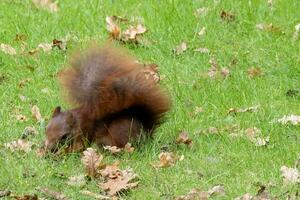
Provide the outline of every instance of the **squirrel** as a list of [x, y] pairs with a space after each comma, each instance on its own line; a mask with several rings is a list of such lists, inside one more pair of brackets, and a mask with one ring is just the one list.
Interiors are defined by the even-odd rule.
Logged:
[[151, 136], [155, 128], [161, 124], [166, 113], [170, 108], [170, 98], [167, 92], [158, 85], [155, 81], [150, 78], [145, 76], [143, 65], [138, 63], [134, 58], [130, 56], [121, 49], [114, 47], [109, 43], [100, 48], [95, 46], [88, 48], [87, 52], [82, 55], [78, 55], [71, 59], [70, 66], [58, 73], [58, 78], [69, 101], [75, 108], [66, 111], [62, 111], [60, 106], [56, 107], [53, 112], [52, 117], [46, 128], [46, 139], [44, 143], [44, 149], [53, 151], [58, 149], [60, 145], [67, 145], [70, 151], [78, 151], [84, 148], [86, 143], [95, 143], [98, 145], [124, 147], [130, 140], [136, 140], [142, 136]]

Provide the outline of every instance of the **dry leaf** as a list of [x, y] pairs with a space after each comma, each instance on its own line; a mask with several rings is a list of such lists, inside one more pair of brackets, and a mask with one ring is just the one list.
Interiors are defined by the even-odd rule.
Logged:
[[107, 199], [111, 199], [110, 197], [95, 193], [91, 192], [87, 190], [78, 191], [81, 193], [81, 194], [92, 197], [94, 199], [103, 200]]
[[131, 146], [131, 143], [127, 143], [124, 148], [124, 151], [128, 153], [133, 153], [134, 151], [134, 147]]
[[84, 154], [81, 160], [85, 167], [86, 173], [88, 176], [93, 177], [97, 174], [97, 170], [98, 170], [102, 163], [103, 157], [102, 155], [98, 155], [95, 149], [91, 148], [87, 148], [83, 153]]
[[17, 120], [22, 122], [27, 121], [27, 120], [26, 116], [19, 114], [15, 116], [17, 117], [16, 118]]
[[235, 17], [234, 14], [229, 11], [226, 11], [222, 10], [220, 14], [221, 19], [225, 21], [230, 22], [234, 21]]
[[209, 196], [218, 195], [223, 196], [225, 195], [225, 191], [224, 186], [220, 185], [217, 185], [212, 188], [208, 190], [208, 192]]
[[230, 74], [230, 72], [228, 68], [222, 68], [220, 72], [221, 75], [223, 75], [221, 76], [225, 78], [229, 76]]
[[35, 118], [33, 119], [35, 119], [39, 122], [41, 122], [43, 119], [40, 113], [39, 109], [35, 104], [31, 109], [32, 116]]
[[18, 85], [19, 87], [20, 88], [26, 87], [24, 86], [29, 83], [32, 79], [30, 78], [26, 78], [22, 80], [21, 80]]
[[117, 147], [118, 146], [104, 146], [103, 148], [108, 151], [112, 154], [120, 153], [122, 149]]
[[208, 48], [202, 47], [204, 48], [198, 48], [194, 50], [195, 52], [204, 53], [202, 54], [209, 53], [210, 53], [210, 50]]
[[290, 168], [286, 166], [282, 166], [280, 169], [281, 172], [285, 183], [288, 184], [300, 183], [300, 174], [298, 169], [294, 168]]
[[101, 186], [102, 189], [107, 192], [108, 195], [113, 196], [117, 194], [119, 192], [133, 188], [137, 186], [138, 184], [138, 182], [131, 182], [136, 178], [136, 174], [134, 174], [132, 170], [128, 169], [126, 170], [122, 170], [122, 171], [121, 175], [113, 179], [109, 179], [104, 183]]
[[118, 26], [117, 22], [127, 22], [128, 20], [122, 17], [113, 15], [114, 16], [110, 16], [106, 17], [106, 28], [110, 34], [110, 36], [112, 39], [116, 39], [117, 40], [121, 39], [121, 29], [119, 25]]
[[139, 24], [135, 26], [129, 26], [129, 28], [124, 31], [122, 37], [122, 41], [127, 42], [127, 41], [138, 42], [137, 37], [137, 36], [141, 35], [147, 31], [147, 30], [143, 25]]
[[60, 49], [60, 50], [64, 50], [64, 52], [67, 48], [67, 40], [63, 39], [59, 40], [58, 39], [54, 39], [52, 42], [52, 48], [56, 47]]
[[203, 36], [204, 36], [206, 32], [206, 28], [204, 27], [203, 26], [199, 32], [198, 31], [198, 36], [202, 37]]
[[117, 178], [117, 177], [122, 175], [122, 173], [120, 169], [119, 168], [119, 162], [117, 162], [111, 165], [106, 165], [104, 169], [100, 170], [100, 175], [105, 178], [109, 178], [112, 179]]
[[52, 12], [56, 12], [58, 11], [58, 7], [57, 2], [55, 2], [52, 0], [32, 0], [33, 4], [38, 8], [40, 9], [44, 9], [49, 11]]
[[199, 114], [200, 113], [204, 112], [203, 111], [203, 108], [198, 106], [196, 106], [194, 111], [193, 114], [194, 116]]
[[189, 146], [192, 144], [192, 141], [189, 137], [187, 132], [181, 132], [178, 136], [176, 140], [176, 143], [179, 144], [185, 144]]
[[26, 41], [27, 39], [27, 35], [20, 33], [18, 35], [17, 33], [14, 40], [17, 41]]
[[257, 112], [259, 108], [259, 105], [255, 105], [257, 106], [254, 106], [246, 108], [240, 109], [242, 108], [230, 108], [227, 113], [228, 114], [232, 114], [243, 113], [247, 112], [251, 113], [253, 112]]
[[261, 68], [257, 67], [251, 67], [253, 68], [249, 68], [247, 71], [249, 77], [252, 78], [263, 75]]
[[30, 195], [18, 196], [12, 196], [14, 199], [19, 200], [38, 200], [38, 196], [35, 194], [34, 195]]
[[261, 24], [257, 24], [256, 27], [258, 30], [270, 32], [275, 33], [285, 34], [284, 33], [279, 27], [275, 27], [272, 23], [268, 24], [264, 23], [259, 23]]
[[150, 77], [153, 81], [154, 79], [154, 82], [158, 83], [160, 81], [160, 77], [158, 73], [158, 65], [154, 64], [144, 64], [143, 72], [144, 72], [146, 79], [150, 79]]
[[8, 143], [5, 143], [4, 146], [12, 151], [22, 151], [26, 152], [26, 153], [30, 151], [33, 144], [30, 142], [23, 139], [18, 139], [17, 141], [13, 141]]
[[193, 189], [189, 191], [188, 194], [179, 196], [180, 197], [176, 197], [175, 200], [207, 200], [209, 199], [209, 195], [208, 192], [199, 190], [200, 189]]
[[194, 15], [197, 17], [203, 17], [208, 13], [209, 9], [210, 8], [204, 7], [200, 8], [199, 8], [195, 11]]
[[288, 124], [295, 125], [300, 125], [300, 116], [294, 115], [286, 116], [287, 115], [283, 116], [281, 119], [278, 119], [278, 122], [284, 125]]
[[255, 146], [264, 146], [268, 144], [269, 142], [269, 136], [268, 136], [265, 138], [260, 137], [261, 133], [261, 130], [255, 127], [251, 128], [247, 128], [245, 131], [246, 136], [251, 142], [255, 144]]
[[0, 198], [1, 198], [5, 197], [10, 196], [11, 192], [12, 191], [6, 190], [0, 190]]
[[16, 50], [14, 48], [7, 44], [2, 44], [4, 43], [0, 44], [0, 50], [6, 54], [11, 55], [16, 55]]
[[33, 127], [28, 126], [27, 128], [26, 126], [21, 136], [22, 139], [24, 139], [31, 135], [38, 135], [38, 131]]
[[84, 175], [80, 175], [78, 176], [73, 176], [68, 178], [67, 184], [73, 186], [78, 186], [80, 187], [85, 185], [86, 184], [85, 177]]
[[187, 44], [184, 42], [180, 43], [174, 50], [174, 51], [177, 55], [181, 54], [187, 50]]
[[52, 198], [56, 200], [69, 200], [69, 198], [67, 198], [64, 194], [51, 190], [47, 188], [37, 188], [37, 190]]
[[52, 49], [52, 44], [46, 43], [40, 43], [39, 45], [38, 43], [38, 48], [43, 50], [45, 52], [50, 52]]
[[162, 152], [164, 153], [160, 153], [159, 158], [159, 163], [157, 164], [152, 165], [156, 168], [164, 168], [169, 167], [174, 165], [175, 161], [175, 157], [173, 153], [167, 152]]

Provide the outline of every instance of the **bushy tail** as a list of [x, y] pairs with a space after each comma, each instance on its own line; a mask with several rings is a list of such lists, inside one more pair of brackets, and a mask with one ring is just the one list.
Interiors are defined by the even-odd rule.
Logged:
[[142, 66], [137, 63], [135, 59], [130, 57], [121, 50], [108, 45], [102, 48], [92, 47], [84, 55], [76, 57], [71, 63], [72, 66], [63, 71], [60, 75], [61, 84], [65, 89], [70, 102], [80, 106], [85, 114], [95, 120], [100, 119], [122, 112], [132, 113], [136, 117], [143, 123], [145, 129], [151, 130], [159, 123], [163, 115], [169, 110], [170, 104], [169, 97], [163, 89], [151, 79], [146, 79], [145, 75], [142, 70]]

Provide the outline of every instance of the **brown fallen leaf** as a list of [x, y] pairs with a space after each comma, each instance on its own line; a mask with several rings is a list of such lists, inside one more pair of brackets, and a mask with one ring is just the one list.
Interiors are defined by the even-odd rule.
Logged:
[[127, 22], [128, 20], [119, 16], [112, 15], [114, 16], [107, 16], [106, 19], [106, 28], [109, 33], [111, 38], [114, 39], [118, 40], [121, 39], [121, 29], [119, 25], [118, 26], [118, 22]]
[[269, 24], [264, 23], [260, 23], [256, 25], [256, 28], [259, 30], [269, 32], [283, 34], [285, 34], [280, 28], [275, 26], [271, 23]]
[[254, 105], [256, 106], [252, 106], [247, 108], [230, 108], [227, 113], [228, 114], [235, 114], [249, 112], [249, 113], [258, 112], [259, 106], [260, 105]]
[[174, 199], [176, 200], [207, 200], [209, 199], [209, 195], [208, 192], [199, 190], [200, 189], [193, 189], [189, 191], [188, 194], [179, 196]]
[[185, 144], [189, 146], [193, 145], [192, 144], [192, 140], [189, 138], [188, 133], [183, 131], [183, 132], [180, 133], [177, 138], [176, 141], [177, 144]]
[[20, 33], [16, 34], [16, 35], [14, 40], [17, 41], [26, 41], [27, 39], [27, 35]]
[[86, 173], [87, 175], [91, 177], [95, 177], [97, 173], [97, 171], [103, 163], [102, 164], [103, 157], [102, 155], [98, 155], [95, 149], [91, 148], [87, 148], [83, 153], [84, 154], [81, 160], [85, 167]]
[[184, 53], [187, 49], [187, 44], [184, 42], [181, 43], [177, 46], [176, 47], [173, 51], [178, 55]]
[[233, 13], [230, 11], [226, 11], [222, 10], [220, 14], [221, 19], [225, 21], [230, 22], [234, 21], [235, 17]]
[[116, 147], [118, 146], [104, 146], [103, 148], [108, 151], [112, 154], [116, 154], [121, 152], [122, 150], [123, 149]]
[[208, 193], [210, 197], [214, 195], [218, 195], [223, 196], [225, 195], [225, 191], [224, 186], [220, 185], [215, 185], [217, 186], [213, 186], [210, 190], [209, 188]]
[[119, 167], [119, 162], [116, 162], [111, 165], [106, 165], [105, 168], [100, 170], [100, 172], [99, 172], [101, 176], [105, 178], [109, 178], [112, 179], [117, 178], [117, 177], [122, 175], [121, 169]]
[[35, 194], [34, 195], [30, 195], [18, 196], [12, 196], [14, 199], [19, 200], [38, 200], [38, 196]]
[[203, 191], [198, 189], [192, 189], [188, 194], [179, 196], [180, 197], [175, 198], [175, 200], [206, 200], [210, 199], [211, 196], [217, 195], [224, 196], [225, 194], [224, 186], [218, 185], [217, 185], [207, 191]]
[[288, 124], [295, 125], [300, 125], [300, 116], [294, 115], [285, 116], [287, 115], [283, 116], [282, 118], [278, 119], [278, 122], [284, 125]]
[[111, 199], [110, 197], [95, 193], [91, 192], [87, 190], [83, 190], [79, 191], [81, 194], [92, 197], [94, 199], [103, 200], [107, 199]]
[[39, 108], [35, 105], [31, 108], [31, 111], [33, 118], [39, 122], [41, 122], [43, 119], [40, 113], [40, 112]]
[[264, 138], [261, 137], [261, 130], [255, 127], [251, 128], [247, 128], [245, 131], [246, 136], [251, 142], [255, 144], [255, 146], [264, 146], [268, 144], [269, 142], [269, 138], [270, 140], [269, 136], [268, 136]]
[[154, 80], [154, 82], [158, 83], [160, 81], [160, 77], [158, 71], [158, 65], [154, 64], [144, 64], [143, 72], [144, 72], [146, 79], [150, 79]]
[[253, 200], [253, 196], [251, 194], [247, 193], [243, 195], [244, 196], [237, 197], [233, 200]]
[[284, 183], [289, 184], [291, 184], [300, 183], [300, 174], [298, 169], [296, 168], [290, 168], [286, 166], [282, 166], [280, 169], [280, 170], [282, 174], [283, 180], [284, 178]]
[[160, 152], [159, 158], [159, 162], [160, 163], [151, 165], [156, 168], [164, 168], [172, 166], [175, 164], [175, 159], [176, 159], [173, 153], [169, 152], [162, 152], [161, 154]]
[[135, 26], [129, 26], [129, 28], [124, 31], [122, 35], [122, 41], [125, 42], [133, 42], [138, 43], [138, 39], [137, 37], [141, 35], [147, 31], [147, 30], [143, 25], [139, 24]]
[[64, 50], [64, 52], [67, 48], [67, 41], [64, 39], [59, 40], [57, 39], [53, 39], [52, 44], [52, 48], [56, 47], [61, 50]]
[[15, 49], [11, 46], [7, 44], [2, 44], [4, 43], [0, 44], [0, 50], [6, 54], [11, 55], [16, 55], [17, 53]]
[[18, 139], [17, 141], [13, 141], [8, 143], [5, 143], [4, 146], [12, 151], [23, 151], [27, 153], [27, 152], [31, 151], [31, 146], [32, 148], [33, 143], [30, 142], [23, 139]]
[[26, 116], [24, 115], [18, 114], [17, 113], [16, 118], [18, 121], [24, 122], [28, 120]]
[[68, 198], [63, 194], [52, 190], [47, 188], [37, 188], [35, 189], [42, 193], [56, 200], [69, 200], [69, 198]]
[[224, 67], [220, 69], [220, 68], [215, 58], [216, 57], [211, 57], [209, 61], [209, 62], [211, 66], [212, 67], [208, 70], [207, 75], [212, 78], [222, 77], [225, 78], [229, 76], [230, 74], [230, 70], [228, 68]]
[[49, 11], [52, 12], [56, 12], [58, 11], [58, 7], [57, 2], [55, 2], [52, 0], [32, 0], [33, 4], [38, 8], [40, 9], [44, 9]]
[[38, 131], [33, 127], [27, 126], [29, 127], [25, 127], [25, 129], [24, 129], [22, 134], [21, 137], [23, 139], [27, 138], [28, 136], [32, 135], [36, 136], [34, 135], [38, 135]]
[[138, 184], [138, 182], [131, 182], [137, 177], [130, 168], [126, 170], [122, 170], [120, 175], [113, 179], [108, 179], [105, 183], [101, 184], [101, 188], [105, 191], [106, 191], [108, 195], [113, 196], [122, 191], [130, 189], [136, 187]]
[[86, 183], [85, 176], [83, 175], [79, 175], [77, 176], [73, 176], [68, 178], [67, 184], [72, 186], [76, 186], [80, 187], [85, 185]]
[[133, 153], [134, 151], [134, 147], [131, 146], [131, 143], [127, 143], [124, 148], [124, 151], [128, 153]]
[[264, 75], [263, 74], [263, 73], [261, 69], [262, 68], [256, 67], [251, 67], [253, 68], [249, 68], [247, 71], [249, 77], [252, 78], [256, 77]]
[[11, 192], [10, 190], [0, 190], [0, 198], [1, 198], [5, 197], [10, 196]]
[[19, 88], [24, 88], [26, 84], [27, 84], [33, 80], [30, 78], [24, 78], [26, 79], [22, 79], [19, 83], [19, 85], [18, 83]]

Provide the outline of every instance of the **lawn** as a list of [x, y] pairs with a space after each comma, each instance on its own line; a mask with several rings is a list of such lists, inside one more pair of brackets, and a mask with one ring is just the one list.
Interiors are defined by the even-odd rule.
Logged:
[[[36, 194], [40, 197], [45, 197], [35, 189], [42, 187], [62, 192], [71, 199], [92, 199], [79, 193], [79, 190], [87, 190], [97, 193], [102, 192], [93, 180], [80, 187], [67, 185], [68, 177], [84, 174], [84, 168], [81, 162], [81, 153], [68, 154], [59, 157], [51, 156], [44, 158], [38, 157], [35, 151], [44, 139], [44, 130], [55, 106], [60, 105], [65, 109], [71, 107], [62, 98], [56, 75], [59, 71], [65, 67], [74, 51], [85, 48], [91, 40], [102, 43], [108, 38], [105, 17], [113, 15], [121, 16], [133, 21], [140, 21], [148, 30], [142, 37], [146, 42], [138, 45], [128, 44], [121, 44], [142, 63], [157, 63], [162, 80], [160, 84], [168, 90], [172, 98], [172, 108], [166, 117], [165, 123], [156, 130], [154, 138], [145, 144], [135, 147], [135, 151], [131, 154], [126, 153], [115, 156], [99, 148], [98, 152], [102, 154], [106, 162], [120, 161], [122, 168], [131, 167], [140, 179], [138, 187], [120, 195], [125, 199], [173, 199], [178, 196], [186, 194], [195, 187], [205, 191], [216, 185], [224, 185], [225, 196], [211, 197], [217, 199], [233, 199], [246, 193], [255, 194], [263, 184], [271, 196], [283, 199], [300, 191], [299, 184], [285, 184], [280, 171], [281, 166], [294, 167], [300, 155], [300, 125], [283, 125], [275, 121], [286, 115], [300, 115], [300, 39], [293, 39], [296, 25], [300, 23], [300, 1], [294, 0], [264, 0], [237, 1], [233, 0], [158, 1], [154, 0], [145, 1], [131, 0], [124, 1], [106, 0], [77, 1], [58, 0], [59, 11], [55, 12], [37, 8], [30, 0], [0, 0], [0, 43], [12, 45], [17, 51], [17, 55], [9, 55], [0, 51], [0, 190], [9, 190], [16, 195]], [[26, 126], [34, 126], [40, 134], [27, 138], [35, 144], [29, 152], [10, 151], [4, 144], [19, 139]], [[151, 165], [158, 161], [159, 153], [167, 150], [185, 158], [168, 168], [156, 169]], [[67, 44], [66, 52], [55, 47], [51, 52], [27, 53], [42, 43], [51, 43], [53, 39], [61, 39], [67, 36], [72, 38]], [[258, 128], [262, 138], [269, 137], [269, 142], [262, 146], [257, 146], [245, 136], [244, 131], [254, 127]], [[176, 144], [176, 138], [181, 131], [186, 131], [192, 141], [191, 147]], [[218, 66], [225, 69], [226, 75], [208, 76], [208, 72], [211, 67], [210, 60], [215, 60]], [[243, 112], [235, 114], [227, 114], [230, 108], [246, 108], [259, 105], [257, 112]], [[31, 117], [31, 107], [37, 105], [45, 121], [38, 122]], [[183, 41], [187, 44], [187, 50], [178, 55], [172, 50]], [[209, 53], [201, 53], [193, 50], [200, 48], [208, 48]], [[23, 121], [17, 120], [17, 115], [24, 115], [27, 120]], [[199, 37], [198, 33], [205, 26], [206, 32]], [[16, 39], [16, 34], [23, 35], [22, 41]], [[195, 15], [197, 8], [204, 8], [201, 12]], [[252, 78], [250, 69], [257, 69]], [[198, 106], [202, 112], [194, 112]]]

